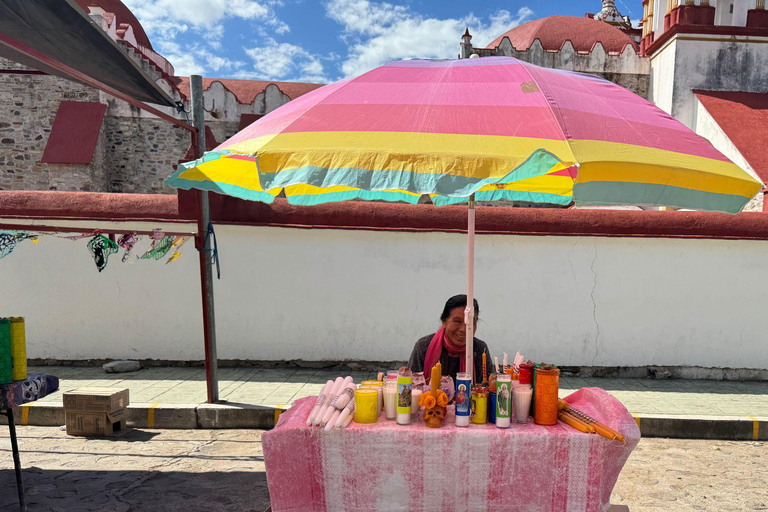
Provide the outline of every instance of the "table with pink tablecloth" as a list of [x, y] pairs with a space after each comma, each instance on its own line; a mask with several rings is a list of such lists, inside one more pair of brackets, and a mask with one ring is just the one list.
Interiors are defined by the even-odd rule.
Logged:
[[542, 511], [605, 512], [609, 507], [610, 495], [623, 466], [641, 436], [635, 421], [619, 401], [601, 389], [584, 387], [565, 399], [573, 406], [624, 435], [626, 442], [612, 441], [598, 435], [582, 433], [561, 422], [554, 426], [514, 423], [510, 429], [498, 429], [492, 424], [461, 428], [447, 422], [439, 429], [429, 429], [421, 422], [402, 427], [381, 417], [376, 424], [350, 424], [348, 428], [327, 433], [321, 428], [308, 428], [305, 423], [315, 398], [301, 399], [281, 416], [275, 429], [263, 435], [263, 449], [273, 512], [369, 512], [378, 511], [469, 512]]

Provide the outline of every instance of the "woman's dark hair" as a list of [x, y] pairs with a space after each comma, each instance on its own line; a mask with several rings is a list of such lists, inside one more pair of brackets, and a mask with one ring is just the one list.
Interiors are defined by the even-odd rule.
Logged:
[[[467, 296], [463, 294], [452, 296], [446, 303], [444, 309], [440, 318], [442, 322], [443, 321], [447, 320], [450, 315], [452, 310], [458, 307], [466, 308], [467, 304]], [[473, 298], [473, 302], [475, 311], [475, 315], [479, 318], [479, 306], [477, 300]]]

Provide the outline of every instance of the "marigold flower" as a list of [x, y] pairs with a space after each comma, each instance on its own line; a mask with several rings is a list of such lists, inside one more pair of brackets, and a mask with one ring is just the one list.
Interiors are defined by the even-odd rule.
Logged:
[[419, 398], [419, 406], [423, 406], [427, 409], [431, 409], [434, 408], [437, 402], [435, 398], [433, 397], [431, 393], [422, 393]]
[[447, 407], [448, 403], [448, 399], [447, 394], [443, 391], [438, 389], [437, 394], [437, 398], [436, 403], [441, 407]]

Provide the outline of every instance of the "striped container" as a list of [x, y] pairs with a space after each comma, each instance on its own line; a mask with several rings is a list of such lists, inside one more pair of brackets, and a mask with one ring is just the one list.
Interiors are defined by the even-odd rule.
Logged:
[[12, 374], [12, 364], [11, 341], [11, 323], [9, 319], [5, 318], [0, 318], [0, 385], [5, 384], [9, 384], [13, 381]]
[[25, 321], [23, 317], [10, 317], [11, 352], [13, 363], [12, 378], [14, 381], [25, 380], [27, 377], [27, 363], [26, 348], [25, 325]]
[[559, 369], [547, 365], [547, 368], [537, 368], [535, 371], [535, 387], [534, 392], [535, 410], [533, 414], [535, 423], [541, 425], [557, 425], [558, 416]]

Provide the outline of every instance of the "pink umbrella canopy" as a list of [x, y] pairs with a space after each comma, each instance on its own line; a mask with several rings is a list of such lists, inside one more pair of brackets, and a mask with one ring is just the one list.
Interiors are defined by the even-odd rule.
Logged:
[[[543, 68], [508, 57], [425, 62], [425, 60], [393, 62], [356, 77], [317, 89], [271, 112], [199, 159], [182, 165], [166, 182], [177, 188], [196, 188], [269, 203], [282, 191], [292, 204], [312, 205], [343, 200], [388, 200], [416, 203], [424, 193], [437, 205], [499, 199], [565, 205], [656, 205], [737, 213], [762, 187], [761, 183], [727, 159], [707, 141], [642, 97], [593, 75]], [[474, 202], [469, 213], [467, 362], [471, 362]]]

